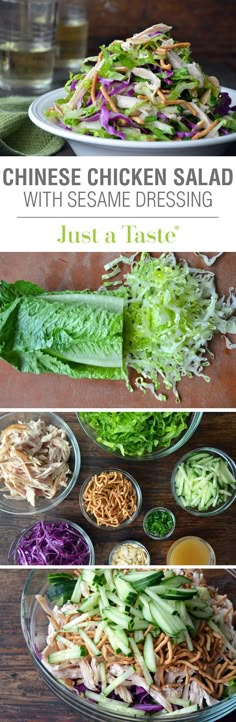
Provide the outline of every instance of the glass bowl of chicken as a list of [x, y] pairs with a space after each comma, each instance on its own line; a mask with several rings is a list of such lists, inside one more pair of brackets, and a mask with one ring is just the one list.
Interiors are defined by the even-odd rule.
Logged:
[[72, 431], [65, 421], [55, 413], [45, 412], [20, 412], [16, 411], [0, 416], [0, 510], [17, 516], [21, 515], [28, 516], [49, 511], [64, 500], [74, 487], [80, 472], [81, 458], [79, 445]]

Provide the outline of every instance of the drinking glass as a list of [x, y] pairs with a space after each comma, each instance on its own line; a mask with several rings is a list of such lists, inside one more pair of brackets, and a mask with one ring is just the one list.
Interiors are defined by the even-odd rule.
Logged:
[[49, 89], [52, 81], [55, 56], [55, 43], [57, 0], [0, 0], [0, 87], [6, 90], [18, 92], [28, 92], [39, 93]]
[[88, 25], [86, 0], [59, 0], [58, 17], [56, 37], [57, 42], [56, 55], [56, 76], [66, 80], [70, 72], [75, 73], [79, 72], [81, 61], [85, 58], [87, 51]]

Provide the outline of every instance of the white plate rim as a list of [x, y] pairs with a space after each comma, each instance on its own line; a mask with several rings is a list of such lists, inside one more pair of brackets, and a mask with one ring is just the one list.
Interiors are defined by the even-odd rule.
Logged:
[[[119, 139], [99, 138], [95, 138], [92, 136], [80, 134], [59, 127], [50, 120], [45, 119], [44, 113], [58, 97], [66, 97], [64, 86], [63, 88], [55, 89], [44, 94], [36, 98], [31, 104], [28, 111], [30, 120], [43, 130], [63, 138], [66, 140], [91, 145], [104, 146], [116, 149], [120, 149], [122, 155], [122, 148], [132, 149], [137, 151], [136, 155], [139, 155], [138, 150], [147, 150], [147, 144], [149, 149], [158, 149], [162, 150], [167, 149], [177, 150], [176, 145], [176, 141], [152, 141], [148, 143], [144, 141], [132, 141], [128, 140], [123, 142]], [[186, 141], [182, 139], [181, 143], [178, 143], [178, 154], [180, 148], [196, 148], [197, 141], [197, 147], [204, 146], [210, 146], [232, 142], [236, 141], [236, 131], [231, 134], [214, 138], [203, 138], [196, 141], [190, 140]], [[236, 102], [236, 89], [229, 88], [222, 86], [220, 92], [226, 92], [233, 96], [232, 100]]]

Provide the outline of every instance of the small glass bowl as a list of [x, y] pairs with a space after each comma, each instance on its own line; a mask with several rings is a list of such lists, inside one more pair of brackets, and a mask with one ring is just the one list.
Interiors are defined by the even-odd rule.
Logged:
[[221, 457], [227, 464], [229, 469], [236, 480], [236, 464], [228, 454], [223, 451], [213, 447], [201, 447], [187, 453], [178, 461], [173, 470], [171, 478], [171, 488], [173, 496], [177, 504], [185, 511], [195, 516], [204, 517], [210, 517], [215, 516], [221, 513], [230, 507], [236, 498], [236, 484], [234, 490], [232, 490], [231, 496], [227, 498], [227, 501], [220, 505], [215, 508], [204, 511], [200, 511], [197, 509], [188, 506], [184, 506], [181, 501], [179, 496], [177, 494], [175, 484], [175, 477], [178, 467], [188, 458], [193, 454], [200, 452], [208, 452], [213, 455]]
[[[167, 553], [166, 564], [168, 565], [175, 566], [171, 560], [173, 552], [182, 542], [191, 541], [192, 539], [197, 540], [203, 544], [204, 544], [208, 551], [209, 556], [207, 562], [206, 567], [210, 566], [214, 566], [216, 563], [216, 558], [214, 550], [210, 544], [206, 540], [199, 537], [193, 536], [185, 536], [187, 537], [182, 537], [177, 540], [172, 544]], [[195, 559], [195, 561], [191, 558], [191, 560], [187, 563], [192, 566], [199, 566], [199, 563]], [[182, 565], [177, 564], [177, 566], [186, 566], [187, 562]], [[200, 566], [202, 567], [205, 565], [201, 564]]]
[[[81, 413], [77, 413], [78, 419], [83, 430], [95, 444], [111, 455], [124, 459], [129, 459], [135, 461], [140, 461], [156, 459], [168, 456], [176, 451], [184, 445], [193, 435], [197, 429], [201, 421], [204, 412], [191, 412], [187, 424], [187, 429], [174, 439], [170, 447], [157, 449], [149, 454], [145, 454], [141, 456], [123, 455], [121, 454], [120, 450], [112, 451], [104, 444], [96, 440], [96, 431], [85, 421], [81, 417]], [[163, 413], [161, 412], [152, 412], [155, 413]], [[134, 411], [129, 413], [135, 413]]]
[[[83, 514], [87, 521], [98, 529], [110, 531], [116, 531], [120, 529], [124, 528], [131, 524], [137, 517], [140, 512], [142, 504], [142, 494], [141, 489], [138, 483], [129, 473], [118, 468], [111, 467], [103, 469], [96, 470], [88, 476], [80, 488], [79, 501], [80, 507]], [[84, 504], [84, 493], [90, 481], [93, 476], [98, 475], [104, 472], [109, 472], [113, 471], [117, 472], [122, 473], [124, 477], [131, 481], [133, 487], [136, 493], [136, 500], [137, 506], [136, 510], [131, 517], [127, 519], [122, 523], [118, 526], [115, 527], [102, 525], [98, 525], [94, 517], [86, 511]]]
[[[58, 518], [52, 519], [46, 518], [43, 522], [48, 522], [53, 521], [56, 525], [58, 522], [59, 526], [61, 522], [66, 523], [76, 531], [83, 537], [86, 544], [88, 548], [89, 558], [85, 566], [89, 565], [93, 565], [95, 562], [95, 554], [93, 545], [91, 540], [86, 531], [77, 524], [69, 520], [62, 518]], [[17, 552], [18, 546], [22, 538], [26, 536], [29, 531], [34, 527], [37, 522], [36, 521], [28, 527], [24, 529], [20, 532], [12, 543], [8, 555], [8, 559], [9, 561], [13, 560], [13, 564], [19, 565], [17, 557]], [[34, 566], [43, 566], [45, 565], [40, 565], [34, 564]], [[56, 563], [55, 566], [59, 566]]]
[[16, 411], [5, 414], [0, 417], [0, 433], [7, 427], [20, 421], [26, 423], [32, 420], [37, 420], [40, 418], [44, 420], [46, 424], [52, 424], [57, 427], [63, 429], [66, 433], [67, 438], [71, 447], [70, 457], [68, 462], [71, 470], [71, 476], [68, 480], [67, 486], [61, 488], [57, 494], [51, 500], [43, 497], [37, 497], [35, 501], [35, 507], [31, 506], [26, 499], [16, 500], [12, 498], [6, 499], [0, 490], [0, 511], [18, 516], [31, 516], [49, 511], [62, 502], [69, 494], [72, 490], [78, 478], [81, 464], [81, 459], [80, 448], [76, 439], [71, 429], [68, 425], [61, 417], [54, 413], [41, 411], [37, 412], [20, 412]]
[[[120, 567], [124, 566], [124, 564], [115, 565], [113, 561], [113, 557], [115, 552], [121, 547], [125, 545], [129, 544], [137, 546], [144, 551], [147, 557], [147, 562], [146, 560], [145, 566], [149, 566], [151, 562], [151, 560], [149, 552], [145, 546], [140, 542], [136, 540], [126, 540], [118, 543], [115, 546], [111, 551], [109, 555], [109, 565], [111, 566], [114, 564], [114, 566]], [[130, 566], [131, 567], [136, 565], [131, 565], [125, 563], [125, 567], [126, 566]], [[137, 567], [137, 562], [136, 564]]]
[[[176, 523], [176, 519], [174, 513], [169, 509], [164, 507], [158, 506], [160, 507], [155, 507], [149, 510], [144, 517], [143, 524], [143, 528], [146, 535], [155, 540], [164, 540], [170, 537], [173, 533], [175, 529]], [[152, 534], [147, 528], [147, 522], [149, 515], [157, 511], [168, 512], [172, 519], [173, 524], [172, 528], [168, 533], [163, 536], [160, 536]]]

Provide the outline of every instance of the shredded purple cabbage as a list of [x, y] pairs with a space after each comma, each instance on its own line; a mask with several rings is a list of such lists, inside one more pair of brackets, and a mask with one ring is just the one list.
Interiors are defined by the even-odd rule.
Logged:
[[[111, 112], [107, 109], [105, 104], [102, 104], [101, 110], [100, 117], [101, 126], [111, 135], [114, 135], [119, 138], [124, 140], [125, 138], [125, 134], [120, 131], [115, 129], [109, 122], [111, 119]], [[118, 114], [114, 114], [112, 115], [116, 115]]]
[[23, 535], [17, 545], [16, 552], [16, 562], [20, 565], [73, 565], [71, 564], [85, 565], [89, 563], [90, 557], [89, 547], [82, 534], [71, 526], [69, 522], [58, 521], [39, 521], [29, 530]]
[[58, 125], [62, 128], [66, 130], [70, 130], [71, 132], [71, 127], [66, 125], [67, 124], [65, 124], [60, 120], [58, 120]]
[[137, 704], [133, 705], [134, 709], [141, 710], [148, 712], [160, 711], [164, 709], [163, 708], [161, 705], [148, 703], [146, 704]]
[[76, 88], [78, 81], [78, 79], [74, 79], [71, 83], [70, 87], [70, 91], [74, 91]]
[[218, 101], [215, 107], [214, 112], [214, 113], [219, 115], [222, 116], [226, 115], [229, 112], [232, 100], [230, 96], [227, 92], [224, 92], [219, 95]]

